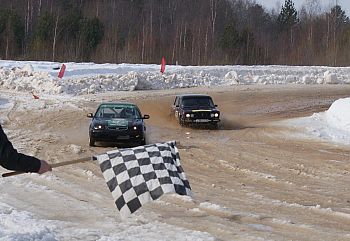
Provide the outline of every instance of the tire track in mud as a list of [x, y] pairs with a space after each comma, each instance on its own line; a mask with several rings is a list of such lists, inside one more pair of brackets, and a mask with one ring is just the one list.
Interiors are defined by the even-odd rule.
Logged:
[[[319, 219], [333, 219], [327, 223], [338, 222], [345, 222], [342, 227], [346, 230], [348, 214], [343, 212], [335, 212], [330, 208], [319, 205], [317, 201], [325, 198], [330, 201], [333, 196], [327, 198], [325, 194], [319, 193], [309, 193], [313, 189], [305, 188], [299, 184], [283, 179], [277, 178], [271, 174], [261, 172], [247, 168], [243, 168], [231, 161], [238, 160], [243, 156], [238, 155], [230, 160], [231, 162], [220, 160], [210, 160], [210, 153], [207, 147], [193, 147], [184, 149], [191, 150], [190, 156], [205, 157], [205, 159], [199, 160], [200, 159], [189, 161], [187, 158], [186, 165], [194, 165], [189, 172], [196, 177], [189, 179], [204, 187], [196, 190], [202, 192], [209, 189], [224, 189], [224, 193], [230, 192], [234, 195], [237, 195], [236, 199], [229, 199], [238, 203], [244, 203], [248, 206], [255, 206], [258, 204], [265, 206], [263, 209], [253, 211], [249, 209], [245, 211], [250, 214], [246, 216], [240, 216], [235, 212], [228, 213], [215, 210], [205, 211], [201, 215], [215, 216], [216, 221], [214, 223], [220, 224], [230, 218], [240, 222], [244, 228], [251, 227], [260, 228], [262, 232], [270, 228], [273, 230], [278, 229], [282, 230], [286, 229], [291, 233], [299, 233], [301, 239], [305, 238], [307, 234], [317, 237], [321, 232], [324, 237], [335, 238], [326, 231], [319, 231], [319, 225], [326, 229], [326, 225], [308, 220], [307, 222], [303, 222], [303, 219], [308, 219], [307, 216], [311, 213]], [[310, 170], [296, 163], [295, 171], [288, 167], [283, 167], [283, 164], [276, 164], [265, 159], [258, 166], [265, 165], [268, 169], [272, 170], [279, 165], [279, 172], [286, 173], [291, 173], [295, 176], [305, 175], [310, 180], [306, 183], [312, 183], [314, 178], [321, 179], [327, 182], [329, 178], [320, 176], [311, 169]], [[276, 188], [276, 184], [279, 187], [275, 190], [285, 190], [287, 186], [291, 193], [297, 193], [299, 201], [288, 201], [288, 196], [286, 200], [279, 196], [276, 200], [269, 192], [265, 192], [263, 186], [268, 186]], [[253, 189], [244, 188], [242, 192], [235, 184], [233, 189], [227, 189], [228, 182], [220, 184], [220, 181], [207, 175], [213, 172], [217, 174], [226, 181], [232, 172], [238, 180], [234, 180], [231, 175], [231, 180], [235, 182], [240, 181], [247, 184], [243, 187], [253, 186]], [[276, 209], [277, 206], [280, 211], [278, 216], [271, 214], [264, 218], [264, 213], [269, 213], [269, 209]], [[259, 154], [253, 154], [245, 152], [244, 159], [255, 159], [259, 158]], [[337, 233], [336, 237], [343, 239], [347, 237], [347, 231]], [[295, 209], [302, 209], [298, 212], [305, 213], [305, 215], [294, 215]], [[251, 215], [263, 215], [263, 217], [251, 219]], [[216, 180], [214, 188], [208, 179]], [[259, 146], [269, 145], [259, 142], [253, 142]], [[300, 201], [309, 199], [307, 196], [313, 197], [310, 202]], [[221, 199], [224, 196], [216, 191], [217, 196]], [[210, 198], [212, 195], [207, 195], [212, 201], [218, 199]], [[260, 186], [254, 187], [255, 183], [260, 183]], [[223, 166], [226, 172], [221, 172]], [[200, 210], [198, 211], [204, 211], [197, 207], [192, 207]], [[289, 236], [281, 232], [280, 235]], [[251, 147], [251, 143], [245, 144]], [[193, 169], [196, 169], [196, 173], [193, 173]], [[276, 236], [278, 240], [282, 236]], [[247, 183], [249, 179], [252, 184]], [[252, 148], [255, 152], [257, 148]], [[255, 166], [253, 165], [247, 164], [247, 166]], [[338, 201], [333, 199], [332, 202]]]
[[[317, 225], [311, 225], [307, 222], [303, 222], [304, 215], [292, 215], [296, 206], [300, 208], [313, 206], [317, 209], [320, 207], [319, 200], [328, 199], [322, 205], [326, 203], [325, 210], [328, 210], [327, 202], [331, 199], [331, 205], [339, 201], [333, 193], [328, 195], [319, 190], [313, 190], [313, 187], [303, 187], [300, 180], [296, 182], [301, 176], [303, 180], [307, 179], [306, 184], [311, 184], [318, 180], [318, 187], [322, 187], [330, 181], [334, 181], [337, 177], [322, 168], [316, 168], [309, 164], [305, 157], [309, 156], [305, 154], [309, 149], [309, 143], [304, 146], [290, 141], [293, 148], [290, 150], [281, 147], [284, 143], [288, 144], [287, 138], [278, 144], [281, 140], [281, 136], [271, 139], [266, 133], [266, 127], [262, 126], [258, 126], [254, 128], [237, 130], [244, 132], [239, 136], [244, 138], [236, 143], [228, 143], [238, 139], [233, 136], [226, 139], [225, 148], [221, 148], [217, 145], [213, 148], [203, 143], [208, 138], [203, 138], [203, 134], [195, 131], [198, 136], [194, 136], [191, 140], [192, 144], [197, 142], [196, 148], [188, 148], [191, 150], [190, 157], [197, 157], [189, 163], [195, 166], [189, 169], [195, 177], [194, 181], [205, 187], [198, 190], [203, 193], [211, 187], [207, 180], [209, 179], [216, 180], [208, 173], [215, 172], [220, 176], [224, 176], [229, 173], [227, 166], [228, 162], [222, 159], [222, 154], [228, 152], [227, 158], [232, 166], [228, 167], [235, 173], [234, 176], [246, 186], [251, 186], [257, 191], [250, 199], [247, 191], [240, 191], [248, 197], [243, 197], [237, 202], [244, 202], [248, 205], [255, 206], [257, 203], [256, 197], [265, 197], [258, 193], [263, 193], [269, 197], [266, 202], [260, 202], [266, 207], [258, 212], [267, 212], [271, 208], [276, 208], [270, 203], [285, 203], [282, 213], [287, 217], [292, 216], [295, 221], [291, 221], [293, 227], [297, 221], [305, 231], [300, 233], [312, 233], [317, 237], [320, 233]], [[268, 187], [277, 188], [276, 191], [266, 191], [264, 186]], [[232, 193], [236, 194], [240, 192], [239, 188], [232, 189]], [[325, 218], [324, 213], [316, 214], [320, 219]], [[294, 157], [293, 150], [296, 150], [301, 156]], [[223, 163], [226, 168], [225, 173], [220, 172]], [[346, 232], [339, 232], [341, 238], [346, 237]], [[346, 216], [347, 214], [343, 212], [339, 212], [336, 216]], [[298, 197], [290, 197], [289, 192], [297, 194]], [[279, 220], [279, 216], [272, 216], [271, 220]], [[286, 195], [279, 196], [278, 192], [282, 190]], [[328, 236], [328, 232], [321, 232], [324, 237]], [[217, 149], [215, 154], [209, 151], [209, 150]], [[266, 153], [266, 149], [274, 151], [271, 153]], [[317, 159], [321, 158], [313, 155], [312, 159]], [[219, 189], [220, 185], [217, 184], [214, 186]], [[279, 226], [283, 226], [284, 218]], [[274, 152], [278, 152], [278, 156], [276, 157]], [[222, 187], [228, 186], [224, 183]], [[339, 221], [336, 217], [335, 223]], [[221, 162], [221, 167], [217, 162]], [[256, 141], [251, 141], [255, 139], [259, 139]], [[239, 150], [237, 153], [233, 150]], [[309, 201], [300, 201], [309, 199]], [[278, 162], [283, 159], [282, 163]], [[277, 134], [281, 131], [277, 130]], [[262, 185], [255, 185], [259, 183]], [[284, 178], [285, 174], [287, 179]]]
[[[9, 139], [13, 144], [16, 149], [20, 152], [27, 153], [25, 154], [36, 156], [41, 149], [33, 137], [32, 132], [28, 129], [19, 128], [21, 125], [21, 121], [18, 121], [18, 118], [15, 117], [15, 113], [17, 112], [20, 105], [18, 98], [13, 98], [12, 105], [10, 109], [6, 110], [6, 114], [5, 115], [7, 120], [5, 122], [5, 126], [3, 126], [4, 130], [7, 135]], [[28, 145], [29, 142], [32, 145]], [[10, 96], [6, 98], [11, 98]]]

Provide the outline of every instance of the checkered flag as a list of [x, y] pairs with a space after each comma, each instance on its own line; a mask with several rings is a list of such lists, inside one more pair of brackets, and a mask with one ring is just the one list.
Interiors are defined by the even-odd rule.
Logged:
[[98, 155], [93, 158], [99, 161], [101, 170], [114, 199], [116, 205], [122, 216], [127, 216], [139, 209], [143, 205], [151, 200], [155, 200], [165, 193], [177, 193], [181, 195], [192, 196], [190, 185], [180, 164], [180, 159], [177, 147], [175, 141], [152, 144], [148, 145], [110, 151], [104, 154]]

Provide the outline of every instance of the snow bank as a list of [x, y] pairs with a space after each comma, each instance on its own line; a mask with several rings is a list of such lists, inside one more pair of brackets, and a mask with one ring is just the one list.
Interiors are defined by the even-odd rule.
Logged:
[[326, 119], [329, 124], [334, 127], [338, 129], [346, 131], [350, 133], [350, 98], [342, 98], [344, 99], [340, 99], [336, 100], [326, 112]]
[[21, 91], [50, 94], [61, 94], [76, 95], [114, 91], [154, 90], [195, 87], [202, 86], [224, 86], [240, 84], [246, 85], [251, 84], [346, 84], [350, 83], [350, 68], [338, 68], [314, 66], [171, 66], [167, 66], [167, 72], [163, 74], [160, 73], [158, 65], [122, 64], [67, 63], [66, 73], [62, 79], [57, 78], [61, 63], [50, 62], [18, 61], [0, 61], [0, 88], [13, 89], [17, 91]]
[[325, 140], [343, 144], [350, 144], [350, 111], [349, 113], [350, 105], [350, 98], [342, 98], [344, 99], [339, 99], [332, 103], [330, 107], [327, 111], [319, 113], [314, 113], [311, 117], [298, 118], [286, 121], [287, 125], [293, 125], [297, 127], [302, 127], [306, 129], [306, 134], [310, 134], [317, 137]]
[[61, 93], [61, 88], [60, 84], [55, 81], [53, 81], [51, 76], [47, 73], [43, 72], [36, 72], [32, 70], [32, 66], [27, 65], [22, 68], [18, 68], [16, 67], [9, 69], [2, 67], [0, 69], [0, 88], [8, 89], [12, 89], [17, 91], [21, 91], [32, 92], [32, 91], [39, 92], [44, 92], [52, 94]]

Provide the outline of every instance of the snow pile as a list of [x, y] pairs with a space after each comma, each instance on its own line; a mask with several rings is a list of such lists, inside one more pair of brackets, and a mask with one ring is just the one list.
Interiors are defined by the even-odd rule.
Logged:
[[326, 112], [326, 119], [329, 124], [335, 128], [336, 128], [340, 130], [345, 131], [350, 133], [350, 98], [342, 98], [344, 99], [340, 99], [336, 100]]
[[0, 88], [11, 89], [16, 91], [20, 91], [33, 92], [31, 91], [40, 92], [44, 92], [52, 94], [57, 93], [62, 93], [61, 86], [57, 82], [53, 81], [49, 74], [44, 72], [34, 72], [32, 66], [26, 64], [23, 68], [19, 68], [15, 67], [10, 69], [0, 67]]
[[332, 73], [328, 71], [327, 70], [324, 74], [324, 82], [327, 84], [338, 84], [339, 82], [339, 81], [336, 74], [334, 73]]
[[335, 101], [326, 112], [316, 113], [309, 117], [299, 118], [286, 121], [285, 123], [293, 125], [297, 127], [304, 127], [307, 131], [307, 133], [311, 133], [312, 135], [326, 140], [335, 142], [343, 144], [350, 144], [350, 111], [349, 113], [350, 105], [350, 98], [343, 98]]
[[337, 68], [317, 66], [171, 66], [167, 66], [167, 71], [162, 75], [159, 70], [159, 65], [123, 64], [66, 63], [67, 68], [64, 76], [61, 80], [57, 76], [61, 64], [53, 62], [15, 61], [0, 61], [0, 88], [11, 89], [18, 91], [52, 94], [59, 94], [78, 95], [111, 91], [157, 90], [164, 89], [185, 88], [203, 86], [224, 86], [240, 84], [248, 85], [249, 84], [350, 84], [350, 68]]

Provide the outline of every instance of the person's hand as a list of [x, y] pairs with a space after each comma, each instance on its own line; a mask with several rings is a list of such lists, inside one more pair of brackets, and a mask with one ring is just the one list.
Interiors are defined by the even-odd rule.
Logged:
[[40, 168], [38, 172], [40, 174], [42, 174], [48, 171], [52, 171], [52, 169], [51, 165], [46, 162], [47, 161], [41, 160], [41, 163]]

